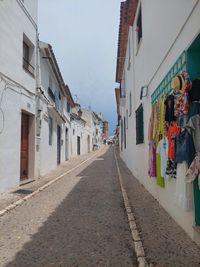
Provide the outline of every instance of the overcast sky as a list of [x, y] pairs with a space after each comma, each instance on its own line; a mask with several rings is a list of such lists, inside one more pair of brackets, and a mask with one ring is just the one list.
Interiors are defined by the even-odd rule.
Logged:
[[116, 86], [115, 79], [117, 48], [120, 10], [120, 0], [78, 0], [74, 1], [70, 0], [39, 0], [39, 19], [38, 24], [39, 26], [40, 40], [50, 43], [52, 46], [65, 82], [69, 86], [74, 100], [79, 102], [83, 107], [87, 107], [91, 106], [92, 110], [103, 113], [104, 117], [109, 121], [110, 133], [112, 135], [117, 122], [115, 98], [115, 92], [114, 90]]

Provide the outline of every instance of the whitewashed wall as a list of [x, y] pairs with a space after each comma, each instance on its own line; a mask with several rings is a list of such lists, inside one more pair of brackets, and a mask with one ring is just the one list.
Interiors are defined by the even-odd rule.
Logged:
[[[7, 1], [3, 0], [5, 1], [0, 1], [0, 41], [0, 58], [1, 66], [0, 71], [14, 80], [26, 87], [29, 90], [35, 94], [35, 79], [23, 69], [23, 33], [27, 36], [34, 46], [36, 47], [36, 29], [27, 16], [21, 7], [16, 0], [11, 0]], [[27, 10], [31, 13], [37, 14], [37, 1], [33, 0], [36, 4], [30, 7], [35, 9]], [[36, 55], [34, 52], [34, 57]]]
[[80, 155], [87, 153], [87, 145], [85, 141], [86, 141], [85, 134], [85, 128], [84, 123], [78, 120], [72, 120], [71, 123], [71, 156], [73, 157], [77, 156], [77, 138], [79, 135], [80, 139]]
[[35, 107], [35, 91], [36, 83], [34, 78], [23, 69], [23, 33], [27, 36], [34, 46], [36, 47], [36, 34], [37, 12], [37, 0], [32, 1], [33, 3], [29, 0], [30, 4], [27, 8], [28, 12], [34, 16], [35, 23], [30, 22], [30, 18], [25, 13], [23, 9], [16, 0], [4, 1], [0, 1], [0, 78], [4, 77], [10, 85], [5, 90], [5, 81], [0, 79], [0, 95], [4, 94], [1, 105], [2, 112], [0, 114], [0, 145], [1, 149], [0, 158], [0, 193], [20, 184], [20, 160], [21, 138], [21, 114], [22, 110], [28, 113], [30, 117], [29, 150], [29, 179], [34, 178], [35, 150], [35, 127], [34, 123]]
[[[121, 106], [122, 119], [126, 115], [126, 111], [129, 107], [129, 92], [132, 91], [133, 109], [132, 114], [128, 119], [127, 140], [127, 148], [122, 150], [121, 155], [129, 168], [135, 176], [160, 203], [170, 214], [185, 230], [193, 239], [200, 243], [196, 233], [192, 227], [194, 223], [194, 211], [187, 212], [183, 210], [177, 205], [173, 196], [175, 195], [176, 181], [174, 180], [167, 181], [164, 189], [157, 186], [155, 180], [148, 177], [148, 126], [151, 110], [151, 95], [179, 56], [189, 45], [193, 41], [200, 31], [200, 5], [199, 1], [193, 0], [189, 1], [185, 0], [167, 1], [161, 0], [155, 0], [151, 1], [145, 0], [141, 0], [142, 10], [142, 20], [143, 35], [141, 43], [138, 50], [136, 44], [136, 28], [135, 23], [129, 30], [129, 36], [131, 39], [131, 65], [130, 70], [127, 70], [128, 58], [128, 51], [127, 49], [124, 73], [126, 84], [126, 103], [125, 107]], [[144, 110], [144, 144], [136, 145], [135, 111], [142, 102]], [[140, 102], [140, 88], [149, 83], [148, 96], [144, 98]], [[191, 11], [197, 2], [197, 5], [191, 14]]]
[[[60, 162], [61, 163], [66, 161], [66, 144], [66, 139], [65, 137], [66, 127], [70, 130], [70, 122], [68, 121], [64, 122], [59, 116], [56, 112], [55, 108], [49, 109], [47, 101], [43, 97], [43, 107], [42, 114], [41, 118], [42, 118], [41, 130], [40, 151], [39, 167], [40, 175], [43, 176], [49, 172], [57, 167], [57, 125], [59, 125], [61, 129], [61, 148], [60, 153], [61, 157]], [[43, 58], [44, 55], [41, 50], [40, 55], [40, 60], [41, 82], [41, 88], [47, 98], [49, 98], [48, 93], [49, 81], [49, 77], [51, 77], [52, 84], [52, 88], [51, 88], [53, 92], [60, 92], [61, 95], [62, 107], [61, 113], [65, 115], [69, 120], [69, 116], [66, 111], [67, 106], [63, 104], [66, 100], [61, 91], [59, 85], [51, 68], [48, 60]], [[53, 128], [52, 145], [49, 145], [49, 115], [53, 120]], [[69, 143], [69, 138], [68, 141]]]

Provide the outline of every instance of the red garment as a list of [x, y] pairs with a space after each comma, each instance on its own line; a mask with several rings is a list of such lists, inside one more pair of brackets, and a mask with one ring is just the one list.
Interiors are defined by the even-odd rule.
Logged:
[[180, 129], [177, 125], [176, 122], [171, 122], [171, 123], [168, 129], [168, 159], [169, 159], [173, 160], [175, 157], [175, 136], [180, 133]]

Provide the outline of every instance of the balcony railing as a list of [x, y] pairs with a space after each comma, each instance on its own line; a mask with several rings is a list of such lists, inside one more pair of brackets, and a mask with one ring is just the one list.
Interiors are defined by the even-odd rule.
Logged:
[[23, 68], [27, 71], [33, 76], [34, 76], [35, 70], [35, 68], [29, 63], [31, 62], [28, 62], [24, 57], [23, 60]]

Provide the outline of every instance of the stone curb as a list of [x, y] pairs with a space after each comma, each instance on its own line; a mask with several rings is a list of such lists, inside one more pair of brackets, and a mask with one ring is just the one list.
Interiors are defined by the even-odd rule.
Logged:
[[116, 155], [115, 151], [114, 153], [115, 158], [118, 174], [119, 180], [125, 207], [128, 219], [128, 221], [132, 237], [134, 243], [134, 247], [137, 259], [138, 265], [138, 267], [149, 267], [148, 263], [147, 262], [144, 249], [137, 227], [133, 212], [132, 211], [127, 194], [123, 185], [123, 182], [121, 174], [119, 167], [118, 161]]
[[32, 193], [27, 196], [24, 197], [9, 205], [5, 208], [1, 210], [0, 211], [0, 217], [1, 217], [8, 212], [12, 210], [23, 203], [27, 200], [31, 198], [51, 185], [62, 178], [67, 174], [68, 174], [82, 165], [96, 156], [100, 151], [99, 149], [98, 151], [94, 153], [91, 157], [85, 160], [79, 164], [67, 171], [58, 176], [52, 180], [48, 182], [44, 185], [40, 187]]

